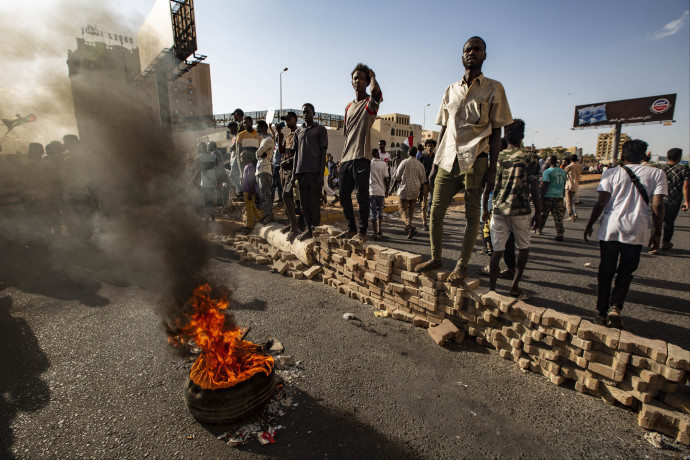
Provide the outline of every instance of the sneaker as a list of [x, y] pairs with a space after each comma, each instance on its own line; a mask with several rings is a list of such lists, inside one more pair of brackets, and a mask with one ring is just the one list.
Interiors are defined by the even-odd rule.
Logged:
[[284, 227], [279, 231], [284, 234], [289, 234], [291, 230], [291, 225], [288, 225]]
[[412, 227], [409, 232], [408, 235], [408, 239], [412, 239], [416, 234], [417, 233], [417, 229], [414, 227]]
[[673, 248], [673, 243], [669, 242], [662, 242], [661, 250], [669, 250]]
[[351, 245], [356, 246], [360, 245], [366, 242], [367, 238], [366, 234], [358, 233], [350, 239], [349, 242]]
[[383, 234], [380, 230], [378, 233], [378, 237], [383, 237]]
[[542, 235], [543, 233], [541, 229], [537, 229], [536, 232], [537, 235]]
[[606, 318], [607, 326], [611, 328], [623, 329], [622, 319], [620, 313], [619, 307], [613, 304], [609, 309]]
[[556, 241], [564, 241], [564, 236], [562, 235], [557, 235], [555, 238]]
[[291, 243], [293, 242], [298, 235], [298, 232], [290, 231], [287, 236], [287, 240]]
[[300, 241], [304, 241], [308, 239], [313, 238], [313, 235], [311, 230], [306, 230], [300, 235], [296, 238]]
[[433, 259], [433, 258], [425, 262], [419, 264], [414, 267], [414, 272], [420, 273], [428, 271], [442, 267], [442, 259]]

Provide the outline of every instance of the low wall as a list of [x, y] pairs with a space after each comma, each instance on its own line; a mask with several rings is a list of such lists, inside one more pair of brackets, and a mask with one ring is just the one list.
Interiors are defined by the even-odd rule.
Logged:
[[342, 230], [325, 225], [316, 228], [313, 247], [315, 264], [309, 268], [293, 255], [274, 248], [263, 238], [256, 235], [219, 238], [221, 243], [229, 244], [241, 261], [272, 265], [272, 271], [299, 279], [319, 280], [342, 293], [382, 311], [396, 319], [422, 327], [435, 326], [448, 319], [479, 344], [495, 348], [501, 357], [513, 361], [524, 370], [541, 374], [555, 385], [561, 385], [570, 379], [577, 391], [601, 398], [608, 404], [618, 403], [638, 411], [638, 423], [645, 429], [658, 431], [690, 446], [690, 352], [670, 343], [639, 337], [628, 332], [597, 325], [583, 318], [540, 307], [489, 291], [473, 278], [458, 284], [447, 282], [449, 272], [438, 270], [422, 275], [412, 272], [413, 267], [423, 259], [421, 255], [370, 244], [354, 247], [334, 237]]

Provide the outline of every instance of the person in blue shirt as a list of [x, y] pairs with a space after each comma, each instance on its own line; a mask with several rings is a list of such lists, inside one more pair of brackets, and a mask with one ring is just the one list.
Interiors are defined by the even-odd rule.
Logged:
[[542, 205], [542, 216], [541, 225], [535, 229], [538, 236], [541, 235], [549, 214], [552, 214], [556, 229], [556, 241], [564, 241], [564, 227], [563, 223], [565, 211], [564, 198], [565, 190], [565, 186], [567, 179], [567, 173], [558, 166], [558, 160], [556, 156], [551, 156], [548, 161], [548, 168], [543, 172], [541, 189]]

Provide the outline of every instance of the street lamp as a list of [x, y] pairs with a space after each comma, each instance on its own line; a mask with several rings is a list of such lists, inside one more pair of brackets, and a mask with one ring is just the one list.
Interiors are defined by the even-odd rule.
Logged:
[[533, 148], [534, 146], [534, 135], [540, 132], [541, 131], [536, 131], [532, 132], [532, 141], [531, 143]]
[[284, 116], [283, 115], [282, 110], [282, 73], [283, 73], [289, 70], [288, 69], [286, 66], [280, 73], [280, 117]]
[[423, 130], [425, 130], [425, 115], [426, 107], [430, 106], [430, 102], [429, 104], [428, 102], [424, 108]]

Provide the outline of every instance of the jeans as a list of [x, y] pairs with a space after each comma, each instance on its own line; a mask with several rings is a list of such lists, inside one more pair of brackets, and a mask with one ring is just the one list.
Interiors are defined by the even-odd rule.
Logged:
[[370, 217], [372, 222], [379, 220], [377, 219], [382, 219], [383, 215], [384, 203], [384, 196], [370, 196], [370, 212], [371, 216]]
[[680, 205], [674, 205], [665, 203], [665, 212], [663, 226], [663, 236], [662, 241], [665, 243], [670, 243], [674, 233], [674, 224], [678, 214], [680, 210]]
[[272, 204], [273, 206], [272, 181], [272, 177], [271, 173], [264, 172], [259, 174], [256, 176], [259, 192], [259, 196], [262, 208], [264, 213], [264, 217], [269, 218], [273, 218]]
[[442, 254], [443, 222], [448, 208], [454, 196], [461, 190], [465, 190], [465, 212], [466, 222], [461, 253], [460, 264], [464, 266], [468, 265], [479, 232], [481, 213], [482, 182], [488, 168], [488, 156], [479, 156], [468, 171], [460, 172], [457, 160], [454, 164], [451, 172], [447, 172], [439, 167], [435, 180], [431, 210], [430, 230], [431, 254], [433, 259], [440, 259]]
[[[339, 170], [339, 192], [341, 205], [348, 225], [348, 231], [353, 232], [357, 231], [365, 236], [368, 228], [369, 208], [370, 208], [369, 197], [370, 161], [364, 158], [347, 161], [341, 164]], [[357, 229], [351, 195], [356, 185], [358, 189], [357, 194], [357, 200], [359, 207], [359, 230]]]
[[319, 177], [321, 173], [317, 172], [308, 172], [306, 173], [299, 173], [296, 175], [299, 186], [300, 197], [300, 201], [302, 212], [307, 228], [311, 230], [316, 226], [320, 225], [320, 212], [321, 190], [318, 186]]
[[[634, 245], [622, 243], [615, 241], [600, 241], [600, 251], [601, 259], [598, 274], [598, 292], [597, 309], [601, 316], [605, 316], [610, 305], [616, 305], [621, 311], [633, 277], [632, 275], [639, 265], [642, 245]], [[615, 273], [617, 273], [615, 284], [612, 292], [611, 287]]]

